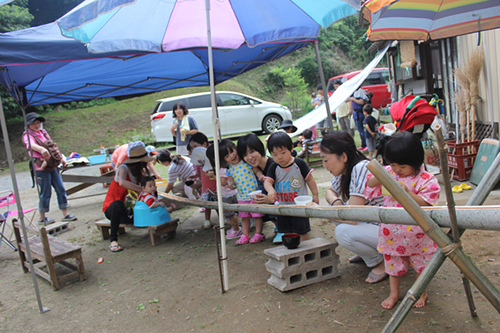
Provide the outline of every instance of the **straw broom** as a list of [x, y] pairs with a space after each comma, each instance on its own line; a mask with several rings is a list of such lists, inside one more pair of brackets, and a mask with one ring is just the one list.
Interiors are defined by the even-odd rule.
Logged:
[[470, 88], [469, 92], [470, 96], [470, 102], [472, 109], [471, 119], [472, 125], [472, 140], [475, 140], [475, 121], [477, 105], [478, 89], [478, 81], [483, 67], [484, 61], [484, 48], [477, 48], [471, 55], [465, 68], [465, 72], [470, 83]]
[[[465, 115], [464, 119], [466, 119], [466, 123], [467, 141], [470, 141], [470, 127], [469, 129], [470, 121], [470, 114], [469, 112], [471, 104], [470, 97], [470, 82], [467, 75], [465, 68], [457, 68], [454, 70], [454, 74], [463, 92], [464, 114]], [[466, 141], [462, 138], [462, 143]]]
[[[463, 90], [463, 89], [460, 88], [455, 92], [454, 97], [454, 101], [458, 110], [460, 127], [461, 141], [460, 143], [463, 143], [465, 139], [466, 123], [466, 94]], [[458, 130], [458, 125], [457, 128]]]

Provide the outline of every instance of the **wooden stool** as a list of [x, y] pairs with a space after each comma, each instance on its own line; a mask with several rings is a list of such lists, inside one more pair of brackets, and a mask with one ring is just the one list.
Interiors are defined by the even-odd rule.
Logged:
[[[100, 174], [103, 175], [113, 170], [113, 168], [111, 163], [107, 163], [109, 164], [104, 164], [99, 167], [100, 171]], [[107, 183], [103, 183], [103, 187], [106, 188], [110, 186], [111, 185]]]
[[[167, 239], [171, 239], [175, 237], [179, 219], [176, 218], [166, 222], [158, 225], [145, 227], [136, 227], [132, 224], [120, 224], [118, 230], [118, 234], [122, 234], [126, 232], [124, 228], [130, 228], [145, 229], [149, 230], [151, 243], [154, 247], [161, 239], [161, 235], [167, 234]], [[95, 222], [95, 224], [101, 234], [102, 240], [109, 239], [110, 235], [110, 224], [109, 220], [103, 220]]]
[[[41, 227], [39, 230], [32, 227], [26, 226], [26, 230], [37, 235], [26, 240], [21, 237], [20, 229], [21, 227], [17, 220], [13, 218], [13, 226], [17, 243], [22, 267], [24, 272], [27, 273], [30, 267], [26, 254], [26, 243], [28, 241], [32, 259], [34, 264], [40, 262], [46, 266], [46, 271], [40, 267], [34, 266], [35, 273], [50, 282], [54, 290], [57, 291], [61, 283], [74, 278], [80, 278], [80, 282], [86, 279], [81, 247], [47, 234], [45, 227]], [[60, 264], [71, 272], [62, 274], [56, 271], [56, 263]], [[74, 257], [76, 265], [66, 260]]]

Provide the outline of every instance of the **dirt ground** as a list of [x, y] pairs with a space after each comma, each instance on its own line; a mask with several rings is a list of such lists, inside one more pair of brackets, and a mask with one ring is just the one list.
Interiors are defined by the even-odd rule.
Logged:
[[[362, 264], [349, 264], [347, 259], [353, 254], [339, 246], [337, 253], [340, 257], [340, 277], [283, 293], [267, 283], [270, 274], [266, 271], [264, 250], [273, 246], [273, 225], [266, 222], [264, 231], [268, 238], [266, 242], [235, 247], [235, 240], [228, 241], [229, 292], [222, 294], [221, 289], [213, 230], [202, 230], [203, 216], [196, 207], [186, 207], [172, 214], [181, 220], [175, 239], [165, 240], [155, 247], [151, 246], [146, 230], [133, 230], [119, 237], [119, 242], [126, 249], [119, 253], [111, 253], [108, 249], [109, 242], [101, 239], [94, 222], [103, 219], [101, 209], [105, 191], [100, 184], [70, 196], [70, 213], [78, 216], [78, 221], [70, 223], [70, 230], [57, 236], [82, 246], [87, 280], [64, 284], [56, 293], [45, 280], [37, 279], [43, 306], [50, 308], [49, 312], [39, 314], [31, 275], [22, 273], [18, 254], [3, 244], [0, 248], [0, 332], [7, 332], [183, 332], [281, 332], [285, 331], [306, 332], [380, 332], [396, 309], [385, 310], [379, 305], [389, 292], [389, 280], [371, 286], [363, 281], [370, 270]], [[458, 268], [448, 259], [428, 287], [429, 299], [427, 306], [410, 312], [398, 332], [491, 332], [500, 330], [500, 315], [473, 285], [474, 300], [480, 317], [471, 319]], [[489, 231], [467, 231], [463, 238], [464, 250], [496, 286], [500, 287], [500, 233]], [[37, 196], [26, 173], [18, 174], [23, 208], [36, 207]], [[311, 219], [312, 237], [334, 238], [334, 225], [327, 220]], [[332, 176], [320, 167], [314, 171], [323, 203], [325, 191]], [[400, 293], [402, 298], [416, 277], [411, 270], [403, 279]], [[464, 204], [475, 188], [456, 195], [457, 205]], [[2, 175], [0, 182], [1, 189], [12, 189], [10, 177]], [[49, 218], [61, 218], [54, 197]], [[500, 195], [494, 191], [486, 204], [498, 204]], [[98, 257], [104, 257], [104, 263], [97, 264]], [[97, 194], [87, 198], [77, 198], [88, 194]], [[216, 222], [218, 217], [213, 213], [211, 221]], [[91, 171], [98, 174], [98, 168]], [[445, 202], [443, 193], [441, 203]]]

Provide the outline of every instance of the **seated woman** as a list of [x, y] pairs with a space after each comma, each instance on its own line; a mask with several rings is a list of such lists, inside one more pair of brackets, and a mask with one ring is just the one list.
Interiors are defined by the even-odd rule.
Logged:
[[[367, 181], [366, 177], [370, 173], [366, 167], [368, 161], [364, 155], [356, 149], [354, 140], [348, 133], [341, 131], [334, 131], [333, 133], [325, 136], [320, 145], [320, 153], [323, 163], [323, 167], [333, 175], [332, 186], [327, 190], [326, 200], [329, 205], [360, 205], [381, 206], [383, 202], [383, 196], [368, 200], [363, 196]], [[337, 225], [335, 229], [335, 236], [338, 244], [357, 254], [350, 259], [350, 263], [363, 262], [372, 269], [365, 281], [369, 283], [377, 283], [388, 277], [385, 272], [383, 255], [377, 251], [379, 225], [375, 223], [350, 221], [335, 221]]]
[[[164, 166], [169, 167], [168, 172], [168, 183], [164, 193], [169, 193], [171, 190], [174, 195], [188, 197], [195, 200], [196, 198], [191, 187], [186, 185], [186, 182], [190, 176], [194, 175], [194, 171], [192, 163], [180, 155], [172, 155], [167, 149], [161, 149], [156, 156], [157, 161]], [[175, 183], [178, 178], [179, 182]]]
[[115, 176], [108, 190], [103, 206], [103, 211], [107, 219], [110, 219], [110, 244], [109, 249], [113, 252], [118, 252], [124, 250], [118, 243], [118, 229], [120, 224], [133, 224], [133, 215], [128, 212], [125, 206], [125, 200], [129, 189], [137, 193], [141, 193], [142, 189], [140, 185], [140, 181], [145, 174], [150, 176], [150, 172], [147, 168], [147, 163], [152, 161], [152, 158], [149, 156], [143, 143], [139, 141], [129, 143], [127, 151], [128, 158], [118, 168]]

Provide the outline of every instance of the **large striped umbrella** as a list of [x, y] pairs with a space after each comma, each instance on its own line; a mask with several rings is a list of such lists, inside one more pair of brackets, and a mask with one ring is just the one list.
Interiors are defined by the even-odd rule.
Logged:
[[236, 49], [245, 43], [249, 48], [263, 43], [317, 38], [320, 26], [325, 28], [343, 17], [355, 14], [360, 7], [358, 0], [180, 0], [86, 0], [62, 17], [57, 20], [63, 35], [77, 39], [85, 43], [90, 51], [96, 53], [130, 50], [150, 52], [164, 52], [208, 46], [207, 41], [206, 8], [210, 10], [211, 36], [213, 48], [228, 49]]
[[500, 0], [494, 0], [390, 0], [371, 0], [365, 4], [364, 13], [371, 23], [367, 38], [372, 41], [385, 40], [418, 40], [439, 39], [467, 34], [479, 31], [494, 29], [500, 27]]

